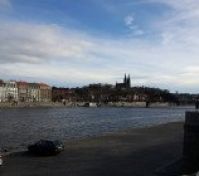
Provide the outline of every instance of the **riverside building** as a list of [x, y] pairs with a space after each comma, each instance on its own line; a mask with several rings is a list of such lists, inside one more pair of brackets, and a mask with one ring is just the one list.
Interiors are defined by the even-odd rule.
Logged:
[[29, 100], [29, 86], [27, 82], [20, 81], [18, 82], [17, 83], [18, 88], [19, 100], [21, 102], [28, 102]]
[[28, 95], [29, 99], [29, 102], [40, 102], [40, 88], [38, 83], [28, 83], [28, 89], [29, 97]]
[[52, 99], [52, 88], [48, 85], [44, 83], [40, 83], [38, 84], [39, 88], [39, 101], [42, 102], [50, 102]]
[[6, 89], [5, 84], [2, 79], [1, 81], [0, 79], [0, 102], [5, 102], [6, 100]]
[[50, 102], [52, 98], [52, 90], [50, 86], [44, 83], [30, 83], [22, 81], [17, 81], [19, 82], [13, 81], [6, 81], [0, 80], [0, 102], [42, 102]]
[[14, 101], [18, 101], [18, 91], [17, 82], [15, 81], [5, 81], [6, 91], [6, 101], [10, 102]]
[[6, 81], [0, 80], [0, 102], [7, 102], [18, 101], [18, 89], [16, 81]]

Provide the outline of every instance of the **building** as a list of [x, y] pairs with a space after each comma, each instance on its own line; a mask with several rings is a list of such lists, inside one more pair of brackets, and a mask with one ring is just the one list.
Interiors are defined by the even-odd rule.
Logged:
[[19, 101], [22, 102], [28, 102], [29, 100], [29, 86], [27, 82], [19, 81], [21, 82], [17, 82], [18, 91]]
[[123, 83], [116, 83], [116, 88], [119, 89], [126, 89], [131, 88], [131, 82], [130, 73], [127, 77], [126, 75], [126, 73], [124, 76]]
[[19, 102], [50, 102], [52, 99], [52, 88], [48, 85], [44, 83], [29, 83], [24, 81], [20, 81], [16, 82], [17, 81], [6, 81], [0, 80], [0, 102]]
[[5, 92], [5, 101], [10, 102], [18, 101], [18, 91], [17, 82], [15, 81], [6, 81], [4, 82], [5, 90], [4, 88]]
[[44, 83], [40, 83], [38, 84], [39, 86], [39, 101], [42, 102], [50, 102], [52, 99], [52, 88], [48, 85]]
[[31, 102], [40, 102], [40, 85], [37, 83], [28, 83], [28, 101]]
[[18, 93], [17, 82], [15, 81], [6, 81], [0, 80], [0, 102], [17, 102], [18, 100]]
[[5, 84], [3, 80], [0, 80], [0, 102], [5, 102], [6, 100], [6, 88]]
[[52, 90], [52, 100], [55, 102], [68, 101], [72, 101], [74, 98], [74, 91], [68, 88], [61, 88], [53, 87]]
[[42, 83], [29, 83], [21, 81], [19, 82], [17, 82], [19, 98], [20, 103], [21, 102], [50, 102], [52, 98], [52, 90], [50, 86], [46, 84]]

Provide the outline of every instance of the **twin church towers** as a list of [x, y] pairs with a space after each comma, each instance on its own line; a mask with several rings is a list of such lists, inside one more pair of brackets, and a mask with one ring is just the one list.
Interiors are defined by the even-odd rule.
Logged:
[[126, 72], [123, 79], [123, 83], [117, 83], [116, 81], [116, 88], [121, 89], [127, 89], [131, 87], [131, 80], [130, 75], [129, 73], [127, 77]]

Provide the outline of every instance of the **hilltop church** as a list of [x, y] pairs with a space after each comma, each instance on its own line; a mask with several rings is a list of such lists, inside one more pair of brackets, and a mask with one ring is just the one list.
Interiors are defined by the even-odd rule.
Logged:
[[123, 83], [117, 83], [116, 81], [116, 88], [119, 89], [126, 89], [131, 88], [131, 81], [130, 74], [128, 74], [128, 77], [125, 73], [123, 80]]

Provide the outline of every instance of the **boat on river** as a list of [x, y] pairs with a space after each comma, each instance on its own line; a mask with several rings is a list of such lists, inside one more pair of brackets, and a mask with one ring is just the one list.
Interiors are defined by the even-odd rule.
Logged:
[[97, 103], [91, 102], [87, 102], [82, 106], [85, 107], [98, 107]]

